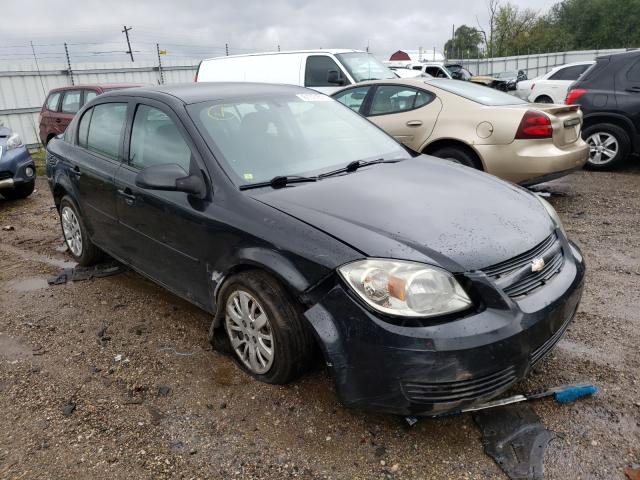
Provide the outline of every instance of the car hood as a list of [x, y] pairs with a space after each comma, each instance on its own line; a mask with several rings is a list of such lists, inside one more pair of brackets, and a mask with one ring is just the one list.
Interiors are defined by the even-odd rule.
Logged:
[[369, 257], [396, 258], [436, 264], [455, 272], [480, 269], [509, 259], [532, 248], [549, 236], [555, 227], [546, 210], [535, 197], [524, 189], [502, 181], [492, 176], [452, 162], [425, 156], [421, 156], [393, 164], [380, 164], [362, 168], [353, 173], [328, 178], [314, 183], [298, 184], [279, 189], [265, 189], [246, 191], [255, 199], [292, 216], [324, 232]]

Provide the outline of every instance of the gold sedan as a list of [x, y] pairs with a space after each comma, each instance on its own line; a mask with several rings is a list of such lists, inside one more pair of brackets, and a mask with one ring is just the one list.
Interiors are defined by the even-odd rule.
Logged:
[[445, 79], [406, 79], [382, 80], [362, 83], [337, 91], [332, 97], [363, 115], [411, 149], [417, 152], [451, 160], [485, 171], [515, 183], [529, 185], [557, 178], [583, 166], [588, 158], [589, 147], [581, 138], [582, 112], [575, 106], [544, 104], [531, 104], [505, 93], [469, 82]]

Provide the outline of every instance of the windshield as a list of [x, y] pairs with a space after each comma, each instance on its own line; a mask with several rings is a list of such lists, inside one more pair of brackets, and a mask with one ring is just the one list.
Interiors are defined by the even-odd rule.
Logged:
[[362, 52], [353, 52], [349, 53], [337, 54], [336, 57], [340, 60], [356, 83], [369, 80], [390, 79], [396, 78], [393, 72], [387, 67], [379, 61], [371, 54]]
[[500, 91], [471, 82], [465, 82], [456, 80], [440, 79], [433, 79], [426, 82], [428, 84], [454, 94], [483, 105], [491, 106], [519, 105], [529, 103], [516, 97]]
[[309, 175], [322, 173], [345, 166], [353, 161], [360, 160], [409, 158], [409, 154], [394, 140], [358, 114], [327, 96], [317, 93], [301, 93], [219, 102], [206, 102], [190, 105], [187, 110], [207, 142], [236, 184], [243, 185], [267, 181], [277, 176]]

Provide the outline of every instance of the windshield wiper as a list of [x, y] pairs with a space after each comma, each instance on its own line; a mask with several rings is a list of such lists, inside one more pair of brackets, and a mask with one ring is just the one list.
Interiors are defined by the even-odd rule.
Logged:
[[242, 185], [238, 188], [241, 190], [246, 190], [256, 188], [269, 187], [269, 186], [275, 189], [282, 188], [289, 184], [309, 182], [314, 182], [318, 180], [318, 177], [292, 176], [274, 176], [271, 180], [263, 182], [259, 182], [251, 184]]
[[350, 173], [355, 171], [359, 168], [366, 166], [383, 163], [397, 163], [403, 159], [399, 159], [387, 160], [381, 158], [377, 159], [368, 161], [357, 160], [350, 162], [347, 166], [328, 172], [319, 175], [318, 178], [323, 178], [344, 173]]

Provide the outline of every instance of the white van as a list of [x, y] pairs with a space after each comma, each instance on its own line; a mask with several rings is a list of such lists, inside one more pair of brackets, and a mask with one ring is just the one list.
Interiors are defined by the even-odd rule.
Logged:
[[313, 50], [262, 53], [219, 57], [204, 60], [200, 63], [196, 76], [196, 82], [210, 82], [237, 81], [290, 84], [308, 87], [329, 95], [343, 86], [368, 80], [398, 78], [395, 74], [372, 55], [364, 51], [341, 49], [320, 49]]

